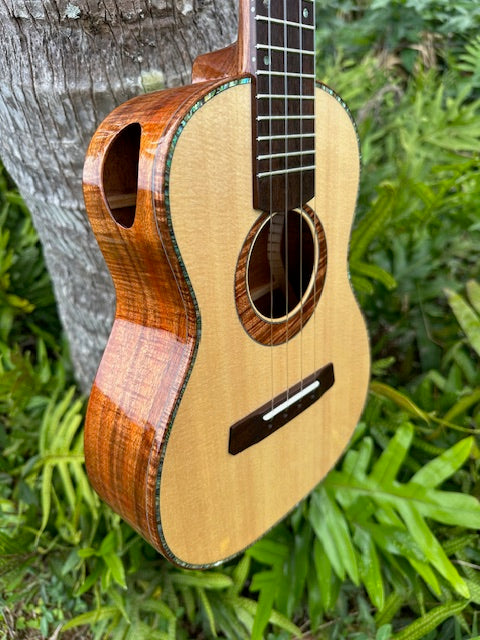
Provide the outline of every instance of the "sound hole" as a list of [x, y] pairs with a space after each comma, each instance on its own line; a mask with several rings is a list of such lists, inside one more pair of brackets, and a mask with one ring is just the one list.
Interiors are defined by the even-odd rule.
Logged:
[[272, 322], [281, 322], [301, 309], [314, 287], [316, 268], [318, 261], [318, 246], [314, 224], [306, 213], [293, 210], [286, 213], [276, 213], [266, 218], [253, 241], [247, 265], [247, 285], [249, 299], [256, 312], [265, 320]]
[[103, 173], [103, 186], [110, 213], [116, 222], [123, 227], [130, 228], [134, 223], [137, 195], [138, 169], [140, 148], [141, 128], [138, 123], [133, 123], [121, 130], [109, 148], [104, 162]]

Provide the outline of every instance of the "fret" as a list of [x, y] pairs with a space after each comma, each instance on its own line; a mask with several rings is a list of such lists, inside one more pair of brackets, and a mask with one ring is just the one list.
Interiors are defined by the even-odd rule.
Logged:
[[314, 149], [309, 149], [311, 150], [298, 151], [286, 152], [273, 154], [269, 154], [257, 156], [257, 160], [261, 161], [262, 160], [267, 160], [279, 158], [286, 158], [295, 156], [311, 155], [315, 153]]
[[257, 141], [275, 140], [288, 139], [311, 138], [315, 138], [315, 133], [301, 133], [297, 134], [292, 134], [270, 135], [256, 137]]
[[277, 76], [286, 77], [300, 78], [313, 79], [316, 77], [315, 74], [308, 74], [288, 72], [277, 71], [263, 70], [257, 70], [257, 75]]
[[289, 94], [281, 95], [283, 94], [257, 94], [257, 99], [272, 99], [295, 100], [314, 100], [315, 96], [311, 95]]
[[307, 50], [296, 48], [283, 47], [266, 44], [257, 44], [256, 47], [258, 49], [265, 49], [282, 52], [292, 53], [315, 57], [315, 53]]
[[307, 24], [294, 22], [286, 20], [279, 19], [266, 16], [256, 15], [255, 19], [259, 21], [263, 21], [278, 24], [309, 30], [314, 30], [316, 26]]
[[271, 177], [271, 176], [287, 174], [315, 170], [316, 165], [311, 165], [307, 166], [301, 166], [293, 168], [286, 169], [274, 171], [270, 171], [259, 173], [257, 173], [257, 178]]
[[257, 121], [280, 120], [314, 120], [316, 115], [276, 115], [272, 116], [268, 115], [266, 116], [257, 116]]

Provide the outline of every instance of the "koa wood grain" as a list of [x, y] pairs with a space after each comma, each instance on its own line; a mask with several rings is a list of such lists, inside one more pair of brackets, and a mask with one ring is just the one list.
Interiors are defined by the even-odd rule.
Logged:
[[[84, 171], [84, 192], [89, 219], [115, 284], [117, 299], [115, 323], [91, 392], [85, 428], [85, 455], [88, 474], [97, 493], [163, 555], [182, 567], [206, 567], [233, 556], [260, 537], [311, 491], [341, 455], [362, 412], [369, 376], [368, 341], [364, 322], [351, 290], [347, 268], [348, 244], [358, 187], [359, 169], [358, 142], [350, 115], [340, 98], [321, 84], [314, 91], [314, 121], [306, 132], [315, 131], [314, 146], [304, 149], [316, 165], [284, 163], [284, 182], [275, 174], [275, 190], [282, 193], [283, 208], [270, 197], [272, 181], [260, 179], [256, 154], [265, 155], [255, 144], [258, 66], [252, 61], [259, 42], [250, 1], [241, 0], [239, 41], [222, 52], [201, 57], [194, 66], [193, 85], [144, 95], [119, 106], [100, 126], [90, 144]], [[230, 429], [250, 416], [276, 427], [259, 439], [250, 432], [251, 443], [236, 452], [229, 451]], [[290, 142], [304, 131], [293, 117], [293, 129], [283, 128]], [[258, 195], [269, 205], [257, 210]], [[294, 186], [290, 176], [298, 173], [299, 180]]]

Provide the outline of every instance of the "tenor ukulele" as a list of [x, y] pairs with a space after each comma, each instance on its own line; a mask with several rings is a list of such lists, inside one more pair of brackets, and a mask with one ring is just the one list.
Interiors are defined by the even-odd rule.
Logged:
[[313, 0], [240, 0], [239, 41], [225, 49], [196, 58], [191, 85], [139, 96], [116, 108], [97, 129], [88, 151], [84, 175], [84, 192], [89, 219], [113, 279], [117, 298], [115, 322], [91, 392], [85, 428], [85, 457], [90, 480], [101, 497], [163, 555], [181, 567], [206, 567], [232, 557], [263, 535], [315, 487], [342, 454], [362, 411], [369, 379], [369, 354], [366, 328], [349, 283], [347, 253], [359, 179], [359, 155], [356, 131], [346, 105], [331, 89], [315, 82], [315, 9]]

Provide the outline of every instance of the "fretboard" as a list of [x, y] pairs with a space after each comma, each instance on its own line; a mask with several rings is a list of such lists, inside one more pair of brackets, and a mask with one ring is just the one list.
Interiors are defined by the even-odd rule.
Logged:
[[313, 0], [251, 0], [252, 61], [256, 79], [253, 101], [254, 143], [254, 206], [265, 211], [282, 211], [300, 207], [314, 196], [315, 144], [314, 113], [315, 71], [315, 6]]

